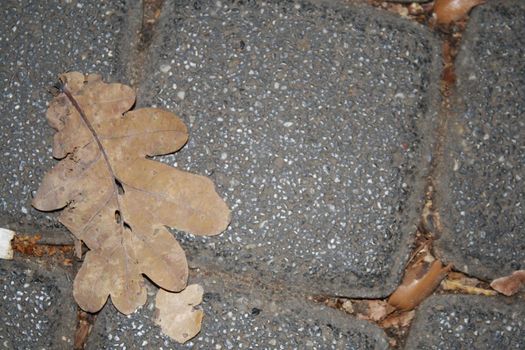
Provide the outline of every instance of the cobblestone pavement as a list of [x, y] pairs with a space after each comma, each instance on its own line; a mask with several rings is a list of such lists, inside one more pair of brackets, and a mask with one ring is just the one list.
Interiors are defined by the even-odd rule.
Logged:
[[[162, 5], [151, 23], [144, 25], [141, 1], [82, 2], [28, 1], [2, 1], [0, 86], [1, 134], [0, 226], [29, 234], [40, 232], [44, 243], [71, 244], [70, 236], [57, 221], [55, 213], [40, 213], [29, 205], [43, 175], [55, 162], [51, 157], [52, 131], [44, 116], [49, 96], [47, 89], [62, 71], [100, 72], [106, 80], [128, 83], [138, 91], [137, 107], [155, 106], [169, 109], [179, 115], [189, 127], [190, 141], [182, 151], [157, 159], [186, 171], [209, 176], [232, 210], [232, 225], [220, 236], [203, 238], [172, 231], [186, 251], [191, 269], [190, 283], [198, 282], [205, 288], [203, 329], [199, 335], [182, 346], [168, 339], [153, 322], [155, 287], [149, 286], [149, 302], [132, 316], [121, 316], [109, 302], [97, 317], [85, 344], [88, 349], [138, 348], [259, 349], [384, 349], [392, 345], [390, 334], [375, 324], [311, 300], [314, 295], [372, 299], [388, 297], [398, 286], [414, 248], [430, 180], [435, 190], [432, 205], [439, 218], [433, 228], [435, 256], [467, 275], [488, 281], [525, 267], [524, 165], [525, 161], [525, 3], [519, 0], [493, 1], [472, 10], [455, 62], [457, 80], [445, 100], [441, 78], [443, 68], [442, 45], [450, 35], [362, 2], [316, 1], [148, 1]], [[77, 321], [77, 307], [70, 291], [78, 262], [61, 268], [49, 259], [17, 255], [13, 261], [0, 260], [2, 325], [0, 329], [0, 347], [23, 349], [45, 348], [72, 349]], [[407, 349], [524, 348], [524, 293], [509, 298], [454, 295], [440, 291], [419, 306], [406, 338], [396, 344]]]

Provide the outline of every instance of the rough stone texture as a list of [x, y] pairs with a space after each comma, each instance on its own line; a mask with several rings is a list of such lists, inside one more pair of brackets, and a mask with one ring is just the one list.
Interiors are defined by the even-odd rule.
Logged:
[[519, 1], [493, 2], [479, 7], [472, 13], [456, 63], [458, 86], [455, 115], [450, 124], [438, 187], [438, 207], [444, 226], [444, 235], [436, 242], [439, 253], [444, 259], [455, 263], [456, 267], [481, 278], [492, 279], [525, 267], [525, 152], [525, 48], [525, 2]]
[[[190, 256], [191, 264], [273, 285], [278, 282], [290, 289], [280, 293], [264, 290], [246, 290], [246, 285], [203, 284], [211, 291], [204, 307], [214, 322], [206, 322], [199, 343], [202, 349], [218, 338], [227, 349], [242, 340], [248, 346], [303, 348], [385, 348], [384, 335], [372, 325], [310, 303], [292, 294], [301, 290], [303, 295], [321, 292], [359, 296], [383, 296], [392, 291], [400, 278], [422, 203], [423, 179], [428, 164], [440, 66], [439, 44], [426, 28], [366, 6], [300, 3], [251, 1], [239, 6], [215, 1], [166, 1], [156, 33], [146, 51], [130, 55], [136, 41], [140, 2], [82, 3], [73, 2], [30, 1], [2, 3], [0, 79], [3, 96], [0, 111], [9, 118], [0, 119], [1, 142], [0, 225], [55, 233], [61, 230], [54, 214], [40, 214], [29, 207], [31, 195], [44, 173], [54, 164], [51, 158], [52, 131], [43, 117], [50, 97], [46, 91], [61, 71], [72, 70], [102, 73], [106, 80], [127, 81], [131, 65], [144, 64], [138, 105], [162, 105], [179, 113], [190, 127], [192, 139], [183, 151], [162, 160], [187, 170], [211, 176], [233, 210], [232, 227], [222, 236], [200, 239], [176, 232]], [[108, 306], [101, 315], [90, 343], [111, 347], [117, 340], [105, 335], [113, 333], [133, 346], [146, 340], [163, 345], [167, 338], [134, 335], [133, 321], [151, 317], [140, 313], [127, 319]], [[48, 322], [73, 326], [75, 321], [52, 313]], [[52, 336], [46, 346], [61, 348], [63, 341]], [[15, 274], [25, 270], [13, 265], [4, 271]], [[45, 279], [45, 285], [53, 286], [53, 280]]]
[[43, 175], [54, 163], [51, 157], [52, 129], [48, 126], [45, 116], [48, 101], [52, 98], [47, 89], [57, 81], [58, 74], [68, 70], [79, 70], [85, 72], [98, 72], [109, 78], [117, 78], [115, 66], [118, 59], [118, 43], [121, 33], [124, 1], [113, 1], [102, 4], [97, 2], [64, 2], [35, 0], [31, 1], [2, 1], [0, 5], [2, 20], [0, 24], [0, 67], [0, 87], [1, 91], [0, 110], [2, 117], [0, 124], [0, 146], [2, 175], [0, 179], [0, 225], [27, 230], [58, 230], [62, 228], [52, 216], [35, 211], [30, 204], [32, 192], [36, 190]]
[[425, 350], [432, 349], [523, 349], [525, 345], [525, 302], [516, 300], [497, 297], [491, 298], [477, 296], [442, 295], [430, 298], [421, 305], [413, 322], [409, 337], [405, 348]]
[[56, 266], [46, 266], [46, 264], [32, 262], [19, 258], [12, 261], [0, 260], [0, 347], [4, 349], [71, 349], [73, 342], [76, 325], [76, 316], [77, 308], [72, 295], [71, 273]]
[[388, 349], [384, 333], [374, 325], [308, 301], [302, 298], [275, 290], [268, 290], [264, 286], [238, 281], [233, 281], [226, 275], [205, 274], [192, 277], [191, 283], [199, 283], [204, 287], [205, 293], [202, 307], [205, 312], [202, 330], [198, 336], [183, 345], [178, 344], [161, 333], [160, 328], [154, 324], [154, 295], [157, 289], [151, 289], [149, 302], [135, 314], [125, 316], [117, 312], [112, 305], [107, 305], [98, 317], [86, 348], [88, 350], [117, 348], [136, 349], [146, 348], [159, 349], [204, 349], [208, 350], [231, 349]]
[[210, 1], [167, 1], [160, 19], [157, 38], [152, 44], [148, 69], [140, 89], [144, 104], [163, 106], [178, 113], [190, 127], [190, 141], [182, 151], [163, 160], [182, 169], [210, 176], [231, 207], [233, 216], [230, 229], [217, 238], [196, 238], [178, 234], [195, 265], [217, 264], [219, 268], [272, 280], [285, 280], [294, 287], [341, 295], [364, 296], [384, 296], [392, 291], [397, 283], [408, 255], [408, 246], [419, 219], [431, 134], [440, 65], [439, 44], [426, 28], [372, 8], [349, 5], [344, 8], [316, 6], [282, 1], [267, 3], [257, 1], [239, 5]]
[[[147, 305], [134, 315], [122, 316], [109, 303], [98, 317], [86, 348], [92, 349], [125, 348], [270, 349], [387, 348], [385, 335], [376, 326], [308, 301], [304, 295], [319, 293], [372, 297], [384, 296], [393, 290], [400, 277], [422, 205], [423, 187], [432, 148], [440, 69], [440, 42], [424, 27], [370, 7], [317, 0], [312, 4], [286, 1], [186, 1], [166, 0], [159, 22], [143, 52], [135, 52], [141, 2], [5, 1], [1, 3], [0, 44], [1, 134], [0, 226], [25, 227], [60, 234], [55, 215], [33, 212], [28, 203], [44, 172], [51, 167], [51, 131], [43, 117], [50, 97], [46, 90], [64, 70], [97, 71], [108, 80], [141, 80], [138, 105], [161, 105], [178, 113], [190, 127], [190, 142], [182, 152], [160, 159], [183, 169], [212, 177], [233, 210], [232, 226], [223, 236], [201, 239], [175, 231], [188, 253], [190, 265], [204, 270], [190, 279], [205, 286], [205, 318], [201, 335], [184, 345], [173, 344], [152, 321], [154, 288]], [[445, 229], [436, 247], [440, 255], [461, 269], [487, 279], [524, 267], [523, 148], [525, 5], [519, 1], [499, 1], [474, 9], [457, 63], [459, 100], [454, 102], [455, 119], [451, 121], [437, 184], [437, 204]], [[12, 262], [0, 261], [0, 348], [70, 348], [76, 321], [68, 271], [19, 260]], [[508, 299], [450, 295], [433, 297], [420, 306], [406, 348], [523, 348], [523, 296]]]

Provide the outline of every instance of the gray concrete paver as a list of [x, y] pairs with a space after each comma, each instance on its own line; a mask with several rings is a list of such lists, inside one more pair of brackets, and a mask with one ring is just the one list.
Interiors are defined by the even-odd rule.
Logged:
[[443, 236], [435, 242], [439, 253], [445, 260], [455, 263], [457, 268], [478, 277], [490, 280], [525, 268], [525, 185], [525, 60], [525, 3], [521, 1], [494, 1], [475, 9], [469, 21], [456, 62], [458, 89], [453, 112], [454, 116], [449, 127], [444, 157], [437, 183], [437, 205], [445, 229]]
[[48, 125], [45, 116], [46, 105], [51, 98], [48, 88], [57, 82], [58, 74], [70, 70], [79, 70], [85, 72], [98, 72], [107, 78], [118, 79], [123, 77], [116, 73], [119, 53], [118, 45], [123, 27], [123, 13], [126, 9], [125, 1], [96, 2], [13, 1], [2, 1], [0, 5], [2, 20], [0, 24], [0, 45], [2, 53], [0, 57], [0, 87], [1, 91], [0, 110], [2, 117], [0, 124], [0, 167], [2, 174], [0, 181], [0, 222], [13, 228], [22, 228], [26, 231], [36, 230], [55, 231], [61, 229], [55, 217], [37, 211], [30, 206], [32, 192], [36, 190], [43, 174], [55, 164], [51, 157], [51, 151], [53, 130]]
[[441, 295], [431, 297], [421, 305], [414, 320], [405, 349], [438, 349], [442, 350], [455, 349], [523, 349], [525, 336], [525, 303], [516, 299], [507, 299], [499, 297], [490, 297], [459, 295]]
[[12, 261], [0, 260], [0, 347], [4, 349], [72, 349], [74, 334], [76, 326], [77, 306], [72, 296], [72, 272], [57, 266], [39, 262], [33, 262], [18, 257]]
[[183, 150], [162, 160], [185, 170], [211, 176], [232, 209], [232, 225], [221, 237], [197, 238], [178, 233], [194, 264], [215, 264], [231, 272], [255, 275], [267, 280], [286, 280], [294, 287], [332, 294], [373, 297], [385, 296], [395, 288], [409, 253], [409, 243], [418, 223], [424, 188], [424, 175], [428, 164], [440, 68], [439, 43], [427, 28], [365, 6], [318, 6], [305, 3], [253, 1], [243, 4], [209, 1], [166, 1], [161, 19], [140, 90], [141, 104], [167, 107], [181, 116], [190, 128], [190, 141]]
[[154, 312], [154, 296], [156, 289], [152, 291], [147, 304], [136, 313], [127, 317], [117, 312], [112, 305], [107, 305], [98, 318], [86, 348], [87, 350], [124, 348], [129, 349], [149, 348], [162, 349], [205, 349], [209, 350], [234, 349], [388, 349], [387, 341], [383, 331], [370, 323], [345, 316], [342, 312], [312, 303], [303, 298], [270, 290], [264, 290], [264, 286], [236, 282], [224, 277], [204, 274], [191, 279], [190, 283], [199, 283], [204, 287], [205, 293], [202, 306], [205, 314], [201, 332], [197, 337], [182, 345], [176, 343], [161, 333], [160, 328], [153, 324]]
[[[203, 239], [175, 231], [187, 252], [191, 265], [251, 278], [262, 284], [250, 286], [208, 275], [196, 277], [207, 292], [203, 306], [206, 316], [201, 334], [185, 346], [172, 343], [152, 322], [153, 300], [133, 316], [122, 316], [110, 304], [100, 313], [87, 348], [145, 347], [221, 349], [244, 348], [387, 348], [386, 339], [380, 328], [308, 302], [295, 291], [380, 298], [393, 290], [401, 275], [423, 202], [424, 181], [434, 140], [440, 66], [440, 42], [424, 27], [366, 6], [324, 2], [250, 1], [233, 4], [227, 1], [170, 1], [166, 3], [144, 63], [138, 106], [160, 105], [177, 112], [190, 127], [190, 142], [183, 151], [160, 160], [192, 172], [210, 176], [233, 209], [232, 227], [221, 236]], [[437, 184], [437, 205], [446, 229], [436, 246], [441, 257], [455, 263], [459, 269], [490, 279], [525, 266], [523, 198], [524, 156], [523, 129], [525, 70], [523, 61], [525, 6], [518, 0], [495, 1], [474, 10], [457, 63], [459, 100], [454, 101], [456, 119], [451, 125]], [[63, 70], [97, 71], [108, 80], [126, 82], [133, 60], [127, 41], [136, 40], [138, 2], [5, 1], [0, 6], [4, 19], [0, 24], [0, 84], [2, 91], [0, 129], [0, 167], [4, 174], [0, 182], [0, 224], [61, 234], [55, 216], [31, 210], [30, 198], [44, 172], [51, 167], [52, 132], [44, 118], [49, 86]], [[18, 259], [14, 262], [0, 261], [2, 323], [0, 345], [9, 348], [71, 348], [76, 308], [71, 295], [71, 283], [65, 271]], [[523, 347], [523, 300], [450, 295], [432, 297], [418, 311], [406, 348], [508, 347]], [[291, 289], [277, 292], [264, 284], [280, 281]]]

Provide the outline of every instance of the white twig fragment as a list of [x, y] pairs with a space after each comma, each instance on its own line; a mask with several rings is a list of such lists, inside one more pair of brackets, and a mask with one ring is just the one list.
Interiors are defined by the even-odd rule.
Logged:
[[13, 252], [10, 241], [14, 238], [15, 233], [14, 231], [2, 228], [0, 228], [0, 257], [1, 259], [12, 260], [13, 258]]

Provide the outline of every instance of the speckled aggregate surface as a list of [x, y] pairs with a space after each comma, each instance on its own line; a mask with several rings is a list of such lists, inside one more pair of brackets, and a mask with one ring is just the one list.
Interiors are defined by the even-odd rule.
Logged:
[[140, 91], [144, 103], [168, 108], [181, 116], [190, 128], [190, 141], [183, 150], [162, 160], [183, 169], [210, 176], [232, 209], [232, 225], [221, 237], [200, 239], [178, 235], [195, 264], [215, 263], [228, 271], [258, 276], [267, 280], [286, 280], [294, 287], [340, 295], [383, 296], [391, 292], [397, 283], [408, 254], [409, 240], [415, 231], [422, 202], [425, 169], [429, 159], [429, 148], [440, 61], [436, 55], [440, 45], [425, 28], [367, 7], [324, 8], [304, 3], [251, 1], [244, 5], [206, 1], [167, 1], [159, 23], [158, 36], [151, 46], [151, 58]]
[[[190, 266], [207, 272], [191, 278], [205, 286], [205, 318], [201, 334], [186, 345], [173, 344], [152, 322], [154, 289], [146, 306], [131, 316], [121, 316], [109, 303], [97, 318], [87, 349], [139, 348], [256, 349], [353, 349], [386, 348], [385, 334], [373, 325], [307, 301], [305, 296], [319, 293], [380, 298], [391, 292], [400, 279], [423, 204], [424, 185], [434, 141], [441, 64], [439, 40], [424, 27], [367, 6], [321, 1], [193, 1], [166, 0], [150, 43], [138, 61], [131, 48], [136, 44], [141, 4], [133, 1], [81, 2], [67, 0], [63, 1], [1, 1], [0, 43], [1, 135], [0, 225], [62, 234], [55, 215], [38, 213], [29, 207], [31, 197], [44, 173], [54, 164], [51, 158], [52, 132], [44, 119], [49, 87], [60, 73], [67, 70], [101, 73], [107, 81], [133, 82], [130, 66], [140, 64], [138, 106], [161, 106], [176, 112], [190, 127], [190, 141], [181, 152], [158, 159], [182, 169], [211, 177], [232, 209], [232, 225], [223, 235], [204, 239], [174, 231], [187, 253]], [[523, 60], [525, 10], [522, 1], [495, 1], [474, 11], [457, 61], [458, 95], [437, 183], [437, 205], [446, 231], [436, 243], [439, 254], [458, 268], [481, 277], [497, 276], [525, 266], [523, 194], [525, 70]], [[71, 348], [76, 306], [71, 296], [71, 282], [61, 269], [51, 271], [28, 261], [0, 262], [0, 318], [0, 348]], [[494, 298], [434, 296], [422, 306], [414, 323], [407, 348], [440, 349], [504, 344], [505, 348], [523, 347], [523, 300]]]
[[521, 300], [510, 300], [498, 297], [490, 298], [478, 296], [443, 295], [431, 297], [421, 305], [411, 328], [410, 334], [405, 349], [438, 349], [442, 350], [455, 349], [523, 349], [525, 345], [525, 303]]
[[475, 10], [470, 19], [456, 63], [458, 86], [455, 116], [451, 123], [441, 176], [438, 180], [438, 205], [445, 228], [445, 234], [436, 243], [441, 255], [447, 260], [455, 263], [457, 268], [482, 278], [491, 279], [525, 268], [525, 67], [525, 3], [521, 1], [497, 1]]
[[174, 342], [160, 332], [160, 328], [153, 323], [154, 313], [154, 297], [156, 289], [151, 291], [148, 302], [138, 313], [128, 316], [119, 315], [112, 305], [107, 305], [98, 318], [86, 348], [90, 350], [101, 349], [137, 349], [141, 348], [162, 349], [204, 349], [209, 350], [246, 349], [384, 349], [388, 348], [386, 339], [381, 329], [369, 323], [345, 316], [342, 312], [332, 310], [298, 297], [266, 289], [261, 285], [236, 282], [223, 275], [204, 274], [191, 277], [190, 283], [199, 283], [204, 287], [205, 293], [202, 307], [205, 312], [201, 333], [195, 338], [183, 345]]
[[51, 97], [47, 89], [56, 82], [59, 74], [68, 70], [77, 70], [89, 72], [98, 72], [108, 78], [117, 78], [113, 73], [117, 55], [116, 44], [119, 38], [124, 7], [123, 1], [114, 1], [101, 3], [68, 1], [1, 1], [0, 6], [2, 20], [0, 24], [0, 94], [0, 112], [2, 116], [0, 124], [0, 168], [2, 172], [0, 179], [0, 223], [16, 228], [25, 224], [38, 225], [40, 229], [58, 229], [59, 225], [48, 215], [40, 213], [30, 206], [32, 192], [36, 190], [43, 175], [54, 163], [51, 157], [51, 151], [53, 130], [48, 126], [45, 116], [46, 106]]
[[46, 267], [40, 264], [17, 258], [13, 261], [0, 260], [0, 348], [5, 349], [71, 349], [76, 325], [76, 315], [77, 307], [73, 299], [71, 277], [68, 272], [56, 267]]

